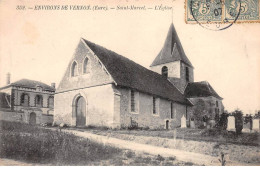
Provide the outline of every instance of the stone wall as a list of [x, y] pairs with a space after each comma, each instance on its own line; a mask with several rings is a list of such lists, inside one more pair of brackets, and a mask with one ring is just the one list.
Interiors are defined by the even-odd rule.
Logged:
[[[176, 62], [172, 62], [163, 64], [150, 67], [152, 71], [156, 72], [160, 74], [162, 74], [161, 70], [163, 66], [167, 66], [168, 70], [168, 78], [172, 84], [173, 83], [180, 91], [184, 92], [185, 87], [188, 82], [194, 82], [194, 77], [193, 68], [184, 63], [180, 61], [174, 61]], [[186, 67], [188, 68], [189, 72], [189, 81], [186, 80]]]
[[52, 123], [53, 121], [53, 116], [51, 115], [41, 115], [43, 114], [39, 111], [16, 111], [4, 110], [0, 110], [0, 120], [10, 121], [17, 122], [21, 122], [29, 124], [30, 114], [30, 113], [34, 112], [36, 115], [36, 124]]
[[[120, 110], [121, 108], [120, 120], [121, 126], [126, 127], [130, 126], [131, 120], [131, 119], [138, 123], [139, 128], [140, 127], [147, 127], [156, 129], [165, 128], [166, 122], [166, 120], [169, 120], [170, 128], [180, 127], [181, 123], [181, 116], [186, 115], [186, 105], [178, 104], [180, 103], [173, 102], [173, 112], [176, 112], [175, 113], [172, 120], [171, 117], [171, 101], [161, 98], [159, 100], [159, 114], [154, 116], [153, 111], [153, 96], [145, 93], [139, 92], [139, 111], [137, 112], [131, 112], [130, 105], [130, 89], [124, 88], [118, 88], [118, 91], [120, 91], [121, 97], [121, 105]], [[190, 108], [187, 109], [188, 113], [190, 109]]]
[[[193, 68], [192, 68], [186, 64], [182, 62], [181, 61], [180, 68], [180, 78], [176, 79], [177, 78], [169, 78], [169, 79], [180, 91], [184, 92], [185, 89], [188, 82], [194, 82], [194, 77]], [[188, 68], [189, 72], [189, 81], [186, 80], [186, 67]]]
[[151, 70], [158, 73], [158, 74], [162, 74], [162, 67], [166, 66], [168, 69], [168, 77], [180, 78], [181, 77], [180, 74], [180, 69], [181, 69], [180, 65], [180, 61], [174, 61], [176, 62], [172, 62], [158, 65], [150, 67]]
[[88, 88], [69, 91], [56, 94], [54, 103], [55, 107], [54, 114], [54, 122], [58, 124], [63, 123], [73, 126], [77, 125], [76, 124], [75, 103], [76, 97], [81, 96], [85, 98], [86, 104], [86, 126], [90, 125], [97, 126], [102, 126], [115, 127], [114, 125], [115, 123], [119, 124], [119, 122], [115, 122], [116, 118], [114, 120], [114, 92], [112, 87], [112, 83], [107, 85], [99, 86]]
[[[67, 67], [67, 69], [56, 91], [57, 93], [75, 89], [88, 87], [107, 84], [113, 82], [112, 78], [111, 77], [108, 73], [103, 65], [98, 59], [92, 51], [87, 47], [85, 43], [81, 40], [79, 43], [71, 60]], [[75, 62], [77, 63], [77, 69], [78, 75], [73, 77], [72, 75], [71, 77], [71, 67], [74, 61]], [[83, 73], [83, 65], [84, 61], [87, 57], [88, 61], [87, 68], [87, 73]]]

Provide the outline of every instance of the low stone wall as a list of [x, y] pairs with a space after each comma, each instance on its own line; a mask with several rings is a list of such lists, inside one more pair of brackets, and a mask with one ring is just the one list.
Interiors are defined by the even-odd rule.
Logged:
[[[29, 123], [29, 113], [27, 112], [16, 111], [4, 110], [0, 110], [0, 120], [11, 121], [18, 122]], [[52, 123], [53, 121], [53, 115], [47, 115], [41, 114], [37, 114], [37, 117], [36, 124], [47, 123]]]
[[18, 112], [5, 110], [0, 110], [0, 120], [11, 121], [19, 122], [23, 122], [23, 118], [24, 120], [25, 118], [24, 116], [26, 115], [22, 112]]
[[41, 122], [44, 123], [53, 123], [53, 115], [48, 115], [42, 114]]

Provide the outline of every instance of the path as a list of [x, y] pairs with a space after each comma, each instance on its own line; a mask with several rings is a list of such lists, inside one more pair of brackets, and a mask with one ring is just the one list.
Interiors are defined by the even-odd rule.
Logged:
[[[174, 149], [159, 147], [146, 144], [142, 144], [130, 141], [123, 140], [106, 136], [97, 135], [92, 133], [73, 130], [71, 130], [63, 129], [64, 132], [71, 133], [77, 136], [90, 139], [91, 140], [101, 143], [124, 149], [129, 149], [135, 151], [148, 153], [153, 155], [157, 155], [159, 154], [162, 156], [167, 157], [171, 157], [175, 156], [177, 160], [183, 161], [186, 162], [191, 162], [195, 164], [202, 165], [220, 166], [220, 162], [218, 161], [219, 157], [215, 157], [207, 155], [196, 153], [190, 152]], [[247, 165], [249, 164], [232, 161], [227, 161], [227, 165], [236, 166], [240, 166]]]
[[10, 159], [0, 158], [0, 166], [31, 166], [36, 164], [27, 163], [23, 162]]

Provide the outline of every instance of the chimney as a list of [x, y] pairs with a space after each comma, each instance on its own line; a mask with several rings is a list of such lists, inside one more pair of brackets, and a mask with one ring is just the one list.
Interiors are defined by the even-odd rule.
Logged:
[[8, 72], [6, 76], [6, 85], [9, 85], [10, 84], [10, 80], [11, 74]]
[[55, 87], [55, 83], [51, 83], [51, 85], [54, 89]]

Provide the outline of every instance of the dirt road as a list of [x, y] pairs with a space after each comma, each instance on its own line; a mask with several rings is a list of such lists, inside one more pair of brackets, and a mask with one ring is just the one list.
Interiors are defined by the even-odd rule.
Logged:
[[[135, 142], [123, 140], [106, 136], [97, 135], [92, 133], [73, 130], [68, 130], [64, 129], [62, 130], [68, 133], [71, 133], [77, 136], [90, 139], [91, 140], [108, 145], [114, 146], [119, 148], [128, 149], [135, 151], [147, 153], [154, 155], [158, 155], [159, 154], [162, 156], [167, 157], [171, 157], [175, 156], [177, 160], [178, 160], [186, 162], [191, 162], [198, 165], [216, 166], [220, 166], [219, 158], [207, 155], [179, 150], [175, 149], [164, 148], [150, 145], [137, 143]], [[241, 163], [233, 161], [227, 161], [227, 165], [238, 166], [242, 166], [247, 165], [249, 164], [243, 163]]]

